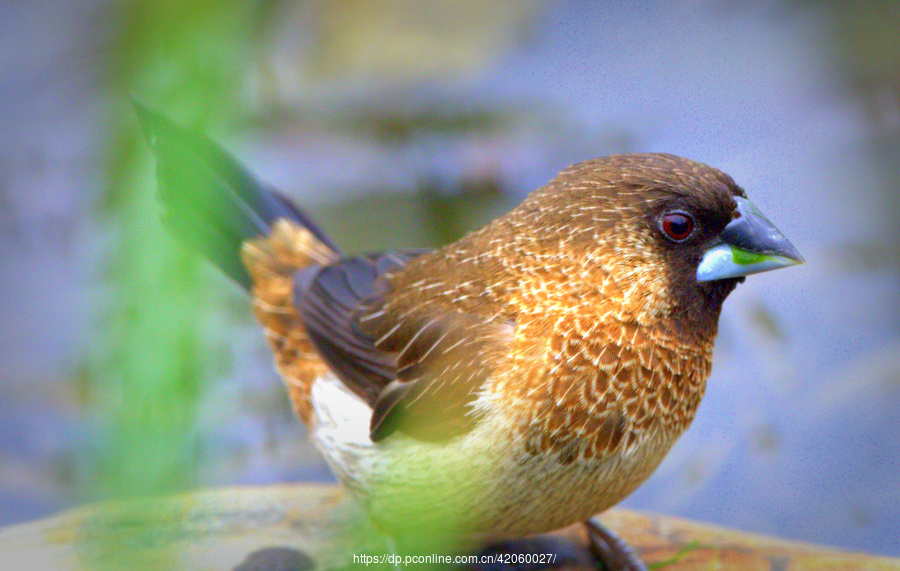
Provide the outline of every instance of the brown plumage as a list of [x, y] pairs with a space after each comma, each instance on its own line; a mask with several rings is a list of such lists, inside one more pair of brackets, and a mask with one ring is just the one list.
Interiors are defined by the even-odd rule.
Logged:
[[[620, 501], [649, 475], [694, 417], [710, 373], [713, 343], [722, 302], [745, 275], [802, 261], [796, 251], [752, 205], [730, 177], [706, 165], [666, 154], [619, 155], [571, 166], [505, 216], [441, 249], [345, 256], [304, 213], [256, 181], [223, 152], [139, 108], [159, 160], [162, 195], [173, 231], [191, 239], [185, 228], [210, 228], [224, 248], [213, 248], [208, 241], [191, 241], [252, 293], [255, 314], [264, 328], [296, 410], [337, 475], [383, 528], [396, 535], [427, 530], [459, 536], [533, 534], [586, 518]], [[186, 199], [174, 192], [187, 171], [196, 194]]]
[[[493, 410], [501, 412], [503, 432], [491, 434], [517, 455], [547, 458], [540, 468], [581, 464], [570, 471], [575, 483], [610, 463], [612, 457], [630, 458], [580, 518], [617, 502], [645, 478], [693, 419], [709, 374], [719, 308], [736, 279], [697, 284], [692, 275], [702, 253], [703, 235], [690, 247], [670, 243], [655, 225], [657, 213], [676, 207], [696, 212], [708, 237], [716, 236], [729, 221], [741, 191], [727, 175], [709, 167], [670, 155], [631, 155], [594, 160], [571, 167], [504, 217], [448, 246], [400, 260], [382, 273], [374, 256], [365, 261], [375, 277], [371, 290], [351, 299], [349, 311], [335, 311], [328, 293], [354, 279], [355, 269], [327, 278], [322, 292], [297, 284], [298, 269], [341, 267], [341, 257], [300, 226], [280, 219], [269, 235], [245, 242], [242, 258], [253, 280], [254, 309], [264, 327], [300, 418], [315, 425], [311, 386], [332, 367], [346, 386], [373, 408], [372, 435], [375, 447], [397, 432], [423, 442], [443, 443], [467, 434]], [[494, 521], [481, 512], [479, 527], [518, 532], [543, 531]], [[328, 350], [345, 334], [361, 344], [336, 355]], [[357, 354], [364, 363], [360, 368], [335, 369]], [[564, 513], [545, 520], [566, 523]], [[315, 285], [320, 277], [314, 271], [307, 280]], [[389, 507], [378, 514], [390, 523]], [[320, 339], [309, 339], [310, 326]], [[331, 460], [344, 462], [339, 452]]]
[[[703, 296], [686, 294], [671, 280], [692, 261], [662, 245], [645, 218], [668, 201], [691, 199], [720, 216], [710, 229], [712, 235], [725, 226], [734, 207], [731, 195], [744, 195], [728, 176], [703, 165], [668, 155], [631, 155], [591, 161], [570, 168], [508, 215], [456, 243], [417, 258], [385, 279], [390, 293], [358, 316], [361, 322], [377, 310], [389, 316], [404, 315], [415, 324], [429, 315], [458, 319], [472, 315], [485, 324], [515, 322], [517, 333], [514, 339], [488, 338], [508, 345], [479, 367], [492, 371], [499, 365], [506, 373], [492, 376], [490, 391], [499, 395], [517, 416], [516, 434], [532, 453], [557, 453], [563, 461], [604, 455], [636, 445], [652, 428], [676, 437], [692, 420], [710, 371], [712, 347], [720, 304], [735, 282], [717, 283]], [[254, 280], [254, 305], [301, 418], [309, 422], [309, 385], [325, 368], [306, 336], [290, 294], [295, 271], [310, 264], [334, 261], [338, 256], [302, 229], [283, 222], [270, 236], [246, 243], [243, 257]], [[384, 332], [368, 327], [374, 339]], [[387, 317], [383, 329], [395, 323]]]
[[326, 264], [337, 259], [336, 253], [320, 242], [308, 231], [285, 220], [275, 223], [271, 235], [247, 241], [242, 248], [242, 259], [253, 282], [252, 292], [254, 314], [265, 330], [267, 339], [274, 353], [276, 366], [288, 389], [291, 401], [297, 414], [305, 424], [310, 424], [312, 411], [309, 399], [310, 388], [314, 380], [327, 372], [327, 366], [318, 355], [308, 337], [293, 302], [293, 276], [297, 269], [314, 264]]

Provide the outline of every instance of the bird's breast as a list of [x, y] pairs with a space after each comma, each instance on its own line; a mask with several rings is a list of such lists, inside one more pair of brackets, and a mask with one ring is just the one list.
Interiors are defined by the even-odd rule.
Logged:
[[369, 407], [332, 376], [320, 379], [313, 385], [314, 438], [338, 476], [385, 527], [404, 526], [415, 513], [416, 526], [449, 526], [460, 530], [514, 535], [543, 532], [577, 521], [618, 503], [648, 477], [693, 418], [710, 369], [711, 346], [682, 347], [676, 336], [628, 321], [596, 329], [583, 319], [573, 322], [562, 320], [553, 328], [520, 322], [505, 359], [497, 366], [473, 405], [471, 413], [479, 419], [469, 433], [440, 442], [421, 442], [398, 432], [376, 444], [368, 438]]
[[612, 321], [590, 323], [581, 316], [561, 317], [548, 332], [545, 324], [543, 335], [525, 333], [517, 338], [509, 356], [511, 364], [495, 376], [493, 388], [499, 407], [506, 411], [511, 431], [529, 454], [549, 456], [564, 464], [580, 459], [587, 460], [632, 452], [651, 437], [671, 442], [685, 430], [692, 420], [704, 392], [711, 365], [712, 342], [687, 344], [661, 327], [651, 327], [632, 321]]

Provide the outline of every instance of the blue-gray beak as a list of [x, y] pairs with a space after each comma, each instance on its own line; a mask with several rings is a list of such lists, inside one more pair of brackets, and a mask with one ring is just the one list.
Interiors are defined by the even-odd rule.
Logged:
[[717, 241], [706, 250], [698, 266], [696, 276], [698, 281], [709, 281], [729, 278], [733, 278], [803, 263], [804, 259], [776, 227], [747, 199], [740, 197], [735, 197], [737, 204], [734, 218], [720, 233]]

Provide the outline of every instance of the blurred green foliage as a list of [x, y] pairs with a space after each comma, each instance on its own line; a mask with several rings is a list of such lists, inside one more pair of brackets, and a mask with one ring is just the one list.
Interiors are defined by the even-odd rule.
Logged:
[[215, 289], [198, 269], [198, 259], [167, 236], [160, 223], [148, 151], [138, 136], [134, 114], [126, 105], [130, 94], [162, 103], [167, 111], [192, 124], [207, 127], [215, 117], [239, 117], [241, 79], [248, 65], [250, 48], [255, 44], [255, 3], [239, 1], [206, 1], [185, 3], [169, 1], [134, 1], [117, 4], [110, 18], [120, 23], [120, 32], [111, 51], [106, 83], [117, 101], [108, 119], [107, 187], [102, 209], [112, 228], [108, 261], [103, 269], [106, 288], [84, 380], [96, 431], [79, 471], [83, 495], [96, 498], [133, 497], [187, 488], [196, 483], [198, 435], [197, 405], [210, 370], [208, 333], [202, 325]]
[[[215, 368], [210, 359], [210, 336], [205, 317], [218, 296], [209, 294], [216, 288], [199, 268], [199, 260], [167, 236], [160, 223], [148, 151], [138, 135], [134, 113], [127, 105], [129, 95], [151, 100], [189, 124], [205, 128], [218, 119], [240, 117], [241, 87], [256, 39], [258, 3], [242, 1], [208, 1], [188, 2], [135, 0], [112, 5], [110, 19], [120, 24], [110, 55], [106, 84], [116, 100], [108, 120], [106, 193], [101, 212], [110, 222], [109, 258], [103, 270], [105, 290], [84, 376], [94, 434], [78, 469], [81, 493], [88, 498], [137, 498], [189, 488], [197, 484], [201, 448], [198, 412], [205, 384]], [[112, 535], [108, 545], [96, 546], [84, 556], [106, 568], [135, 565], [120, 556], [128, 547]], [[109, 528], [109, 522], [95, 520], [94, 525]], [[168, 567], [166, 561], [158, 561], [152, 567]]]

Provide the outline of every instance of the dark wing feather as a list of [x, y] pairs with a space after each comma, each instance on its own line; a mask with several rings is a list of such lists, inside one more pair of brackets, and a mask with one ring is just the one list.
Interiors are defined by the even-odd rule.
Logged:
[[[372, 441], [377, 441], [397, 430], [426, 441], [439, 441], [468, 432], [477, 420], [469, 406], [475, 399], [491, 373], [502, 348], [511, 338], [515, 326], [506, 322], [498, 323], [468, 314], [452, 312], [441, 315], [410, 319], [412, 326], [399, 328], [385, 337], [377, 346], [397, 355], [397, 378], [383, 390], [374, 406], [371, 430]], [[389, 326], [393, 320], [387, 318], [379, 325], [383, 329]]]
[[417, 307], [387, 310], [385, 305], [391, 296], [386, 275], [401, 269], [422, 251], [377, 254], [342, 259], [328, 266], [316, 266], [302, 270], [295, 277], [295, 302], [310, 336], [322, 357], [342, 381], [373, 408], [371, 438], [377, 442], [397, 430], [420, 440], [439, 441], [467, 432], [475, 421], [469, 406], [492, 370], [496, 348], [508, 339], [513, 328], [507, 323], [499, 324], [477, 316], [451, 311], [436, 314]]
[[285, 219], [305, 228], [321, 242], [337, 253], [338, 248], [308, 215], [274, 190], [259, 181], [224, 150], [202, 135], [181, 128], [159, 114], [134, 101], [134, 106], [150, 146], [156, 158], [160, 200], [165, 208], [164, 220], [172, 233], [205, 256], [248, 291], [253, 284], [240, 256], [242, 244], [247, 240], [268, 235], [277, 219]]
[[354, 324], [360, 304], [376, 295], [376, 284], [380, 275], [376, 254], [364, 257], [346, 258], [327, 266], [309, 266], [295, 275], [295, 303], [309, 335], [320, 354], [334, 372], [355, 392], [371, 404], [393, 378], [396, 365], [392, 356], [376, 349], [372, 341], [359, 333]]

